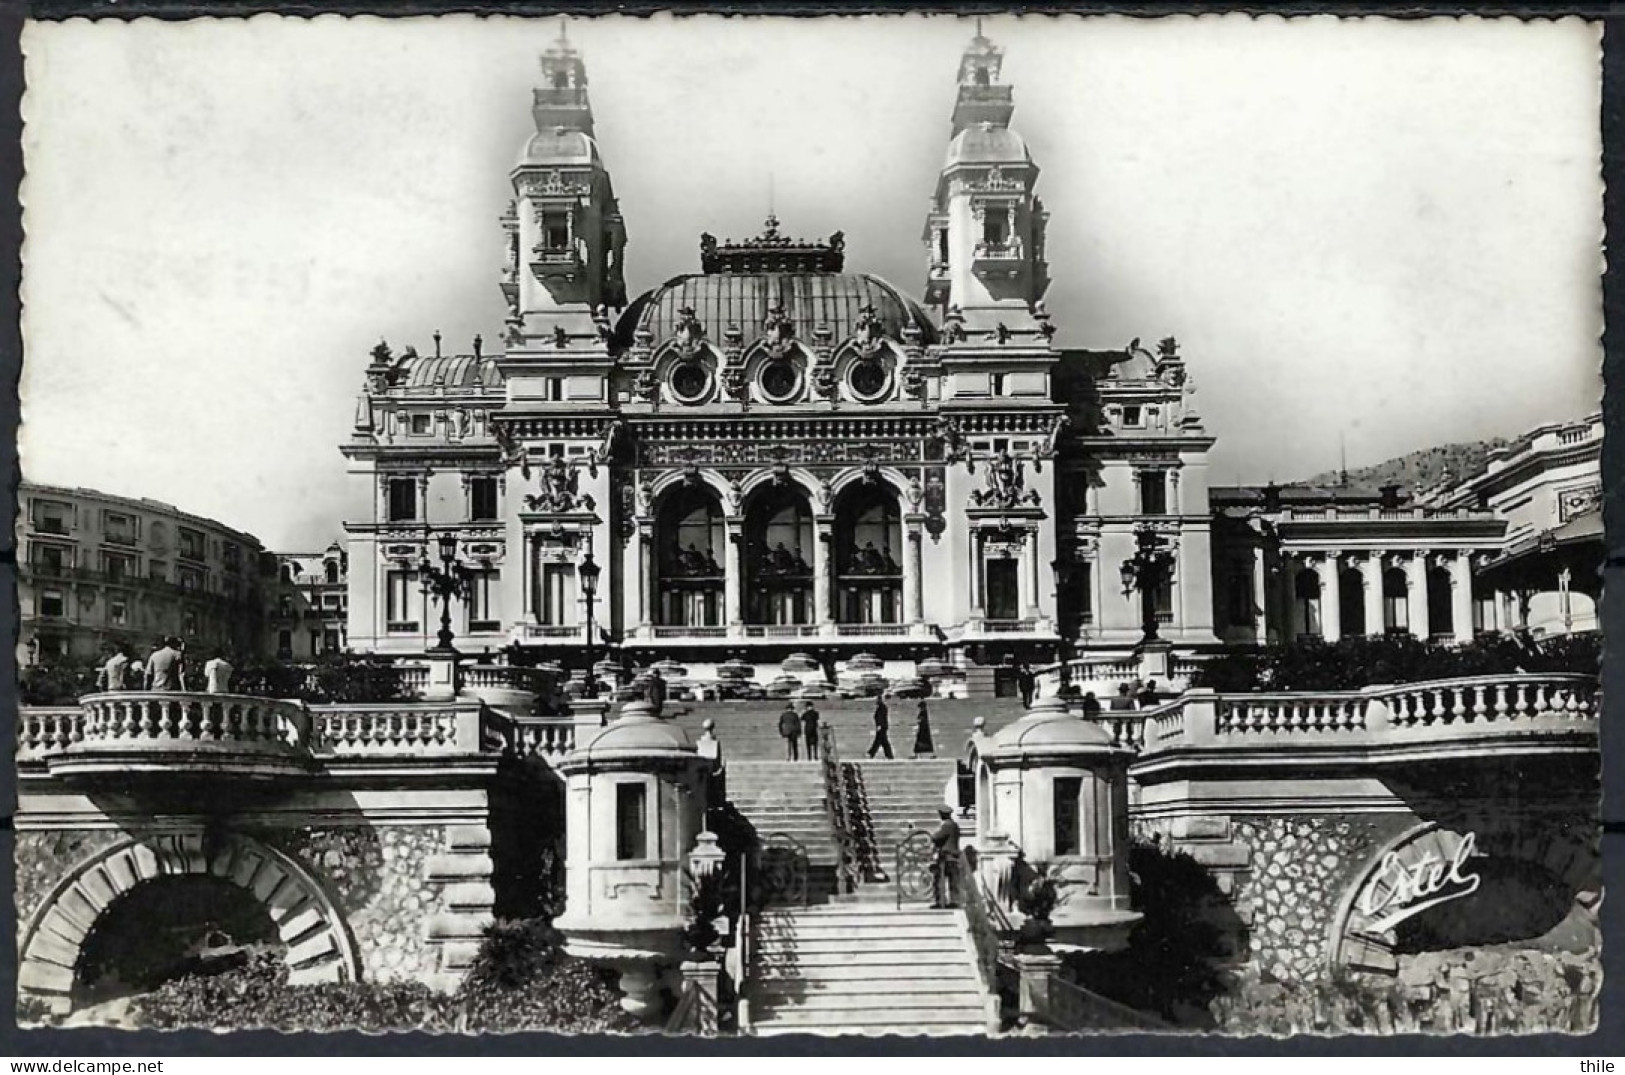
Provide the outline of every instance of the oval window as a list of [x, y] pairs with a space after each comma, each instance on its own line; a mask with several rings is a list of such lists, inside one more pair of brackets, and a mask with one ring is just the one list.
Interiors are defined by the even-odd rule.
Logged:
[[864, 358], [854, 364], [849, 375], [849, 384], [854, 395], [861, 399], [873, 399], [883, 394], [888, 387], [888, 374], [884, 363], [876, 358]]
[[799, 385], [799, 374], [794, 364], [789, 359], [778, 359], [768, 363], [763, 369], [759, 379], [763, 393], [772, 401], [784, 401], [795, 394]]
[[708, 393], [710, 384], [710, 374], [703, 364], [697, 361], [686, 361], [676, 366], [671, 375], [670, 382], [673, 393], [681, 402], [697, 402]]

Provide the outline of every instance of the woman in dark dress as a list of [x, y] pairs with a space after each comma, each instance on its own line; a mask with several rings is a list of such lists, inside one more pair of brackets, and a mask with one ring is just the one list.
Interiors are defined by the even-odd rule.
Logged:
[[934, 747], [927, 704], [926, 699], [922, 698], [918, 702], [915, 737], [912, 753], [913, 757], [934, 757]]

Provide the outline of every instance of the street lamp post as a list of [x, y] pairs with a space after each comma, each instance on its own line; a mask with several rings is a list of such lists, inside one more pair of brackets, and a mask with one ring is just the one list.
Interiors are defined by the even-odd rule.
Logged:
[[453, 644], [454, 636], [450, 623], [450, 602], [455, 597], [460, 599], [466, 595], [471, 573], [456, 561], [458, 539], [456, 533], [444, 532], [437, 539], [441, 567], [436, 568], [425, 553], [419, 565], [423, 591], [427, 595], [432, 594], [441, 600], [440, 626], [437, 636], [437, 644], [431, 652], [453, 655], [457, 653]]
[[1120, 567], [1124, 597], [1136, 592], [1140, 593], [1143, 636], [1140, 645], [1159, 641], [1156, 608], [1156, 593], [1171, 575], [1174, 557], [1167, 540], [1149, 528], [1142, 528], [1136, 531], [1136, 549], [1134, 555], [1123, 561]]
[[594, 669], [595, 635], [594, 614], [598, 585], [602, 569], [596, 564], [592, 551], [588, 550], [578, 568], [578, 574], [586, 607], [586, 669], [584, 679], [588, 698], [596, 696], [596, 678]]

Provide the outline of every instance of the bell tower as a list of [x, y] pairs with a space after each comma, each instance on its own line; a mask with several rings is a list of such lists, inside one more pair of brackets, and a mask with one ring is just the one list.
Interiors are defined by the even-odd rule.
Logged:
[[542, 84], [533, 89], [532, 113], [535, 130], [525, 144], [510, 175], [514, 196], [502, 221], [507, 242], [502, 287], [508, 306], [506, 341], [511, 352], [579, 340], [576, 346], [596, 342], [609, 311], [626, 305], [622, 264], [625, 230], [609, 174], [596, 145], [585, 63], [561, 26], [559, 38], [540, 56]]
[[1023, 139], [1008, 127], [1014, 109], [1011, 86], [1001, 81], [1003, 51], [984, 36], [979, 23], [977, 33], [960, 58], [951, 140], [923, 233], [929, 256], [925, 300], [947, 316], [955, 310], [967, 329], [1003, 327], [1011, 331], [1034, 330], [1033, 309], [1041, 300], [1049, 282], [1044, 244], [1048, 213], [1034, 193], [1039, 172]]

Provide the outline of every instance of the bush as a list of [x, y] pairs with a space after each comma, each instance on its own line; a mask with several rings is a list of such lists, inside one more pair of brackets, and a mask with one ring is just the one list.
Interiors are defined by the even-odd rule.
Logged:
[[369, 656], [346, 654], [325, 655], [309, 666], [278, 662], [247, 662], [233, 674], [233, 692], [257, 696], [298, 700], [313, 704], [357, 704], [397, 702], [409, 699], [400, 668], [386, 660]]
[[480, 1032], [543, 1031], [562, 1033], [630, 1032], [639, 1025], [619, 1007], [619, 994], [606, 972], [562, 952], [557, 934], [542, 920], [498, 923], [489, 928], [473, 967], [455, 995], [441, 994], [418, 982], [397, 981], [291, 986], [281, 953], [260, 949], [242, 966], [214, 975], [191, 975], [173, 980], [133, 1001], [132, 1014], [141, 1026], [154, 1028], [274, 1029], [284, 1031], [389, 1031]]
[[70, 706], [76, 704], [80, 696], [96, 691], [96, 667], [80, 662], [46, 665], [31, 665], [19, 669], [19, 695], [23, 706]]
[[1513, 635], [1491, 634], [1459, 646], [1446, 646], [1405, 635], [1346, 638], [1332, 644], [1316, 640], [1244, 650], [1226, 650], [1203, 664], [1191, 684], [1221, 692], [1352, 690], [1374, 685], [1397, 684], [1447, 678], [1526, 672], [1597, 672], [1601, 656], [1599, 634], [1561, 636], [1537, 643]]

